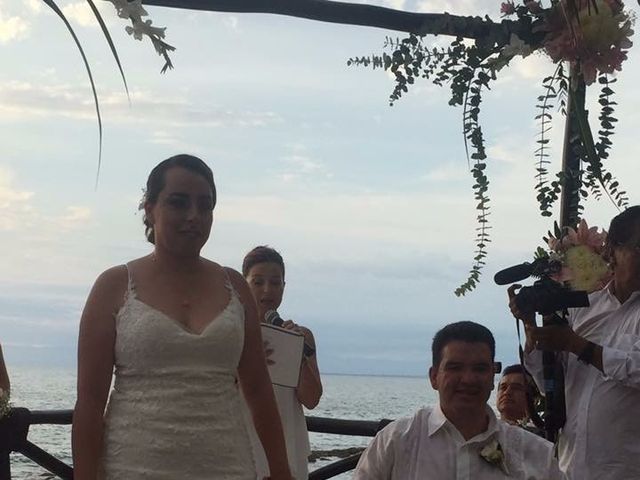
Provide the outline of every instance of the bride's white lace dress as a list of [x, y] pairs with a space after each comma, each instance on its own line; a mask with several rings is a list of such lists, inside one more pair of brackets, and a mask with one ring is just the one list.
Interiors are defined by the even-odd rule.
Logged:
[[136, 298], [135, 284], [130, 278], [127, 298], [116, 318], [115, 379], [105, 415], [105, 422], [102, 477], [107, 480], [134, 480], [141, 479], [164, 480], [223, 480], [255, 480], [254, 463], [248, 435], [243, 419], [236, 374], [244, 342], [244, 309], [237, 294], [227, 279], [230, 296], [229, 305], [200, 333], [192, 332], [173, 319]]

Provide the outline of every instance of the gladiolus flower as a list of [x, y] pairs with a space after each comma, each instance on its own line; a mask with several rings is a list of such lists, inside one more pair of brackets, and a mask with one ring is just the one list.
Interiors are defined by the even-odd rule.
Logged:
[[500, 12], [504, 15], [502, 16], [506, 16], [514, 14], [516, 10], [515, 7], [514, 3], [510, 1], [506, 1], [508, 2], [503, 2], [501, 5]]

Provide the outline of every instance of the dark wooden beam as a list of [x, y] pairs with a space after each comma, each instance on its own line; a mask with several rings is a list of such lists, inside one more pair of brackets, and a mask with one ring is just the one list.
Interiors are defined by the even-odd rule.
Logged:
[[586, 86], [584, 80], [579, 74], [576, 66], [572, 63], [570, 72], [567, 102], [567, 113], [565, 123], [565, 133], [562, 158], [562, 170], [564, 179], [561, 194], [559, 226], [576, 228], [579, 219], [581, 174], [580, 176], [581, 161], [577, 149], [582, 148], [580, 132], [578, 128], [577, 114], [577, 107], [584, 111], [585, 105]]
[[141, 0], [144, 5], [184, 9], [241, 13], [263, 13], [289, 16], [324, 22], [373, 27], [409, 33], [443, 35], [476, 39], [491, 38], [502, 43], [508, 42], [511, 33], [521, 32], [523, 27], [516, 22], [505, 20], [499, 23], [493, 22], [489, 18], [457, 16], [446, 13], [422, 13], [402, 11], [373, 5], [348, 3], [325, 0]]

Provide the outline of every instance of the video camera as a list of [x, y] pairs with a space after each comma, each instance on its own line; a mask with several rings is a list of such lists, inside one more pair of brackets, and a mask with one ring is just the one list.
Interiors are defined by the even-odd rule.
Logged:
[[584, 307], [589, 306], [588, 294], [584, 291], [575, 291], [550, 278], [555, 274], [559, 273], [562, 267], [561, 263], [548, 257], [539, 257], [532, 263], [527, 262], [507, 268], [496, 273], [493, 280], [499, 285], [511, 284], [533, 276], [539, 279], [531, 286], [521, 288], [515, 298], [516, 306], [523, 312], [529, 313], [536, 312], [542, 315], [550, 315], [558, 311], [574, 307]]
[[[504, 269], [495, 274], [494, 281], [499, 285], [511, 284], [525, 279], [531, 276], [538, 278], [532, 286], [522, 287], [515, 297], [515, 301], [519, 310], [524, 313], [530, 313], [537, 312], [543, 316], [543, 326], [567, 324], [567, 308], [589, 306], [587, 291], [574, 291], [551, 278], [560, 273], [562, 268], [561, 262], [546, 256], [540, 256], [532, 263], [527, 262]], [[554, 352], [543, 350], [542, 355], [545, 400], [544, 415], [544, 425], [545, 437], [552, 442], [556, 442], [559, 429], [563, 426], [566, 420], [566, 408], [563, 393], [564, 377], [557, 363]], [[520, 346], [521, 362], [523, 353]]]

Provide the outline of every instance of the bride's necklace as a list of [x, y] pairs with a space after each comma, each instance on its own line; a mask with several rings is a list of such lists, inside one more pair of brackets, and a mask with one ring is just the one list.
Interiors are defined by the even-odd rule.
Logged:
[[[180, 302], [180, 306], [185, 309], [190, 309], [192, 305], [192, 301], [191, 296], [187, 295], [183, 296]], [[154, 251], [150, 255], [150, 257], [152, 262], [157, 262], [157, 258]]]

